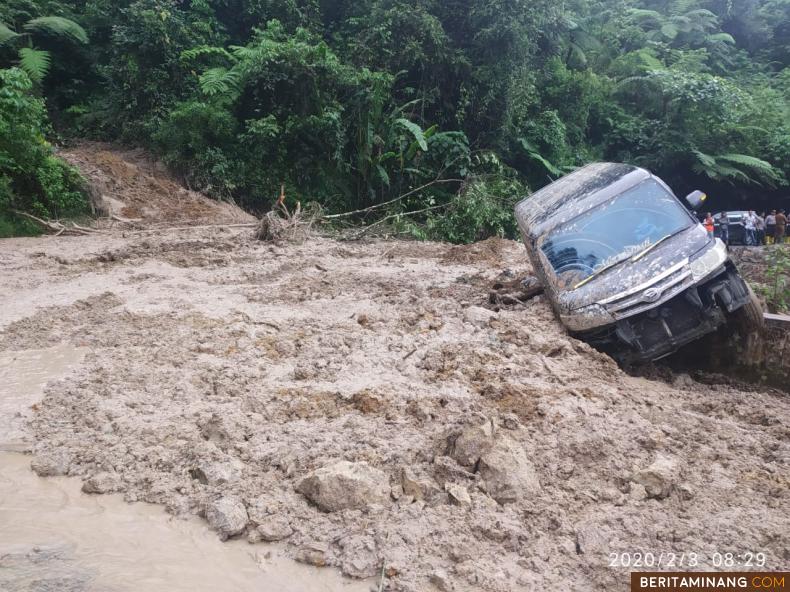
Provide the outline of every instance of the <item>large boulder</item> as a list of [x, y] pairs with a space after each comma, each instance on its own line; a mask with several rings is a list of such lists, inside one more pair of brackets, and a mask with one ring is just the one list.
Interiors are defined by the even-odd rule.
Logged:
[[362, 509], [374, 504], [380, 504], [387, 501], [391, 490], [387, 475], [381, 471], [372, 467], [366, 462], [357, 462], [341, 461], [312, 472], [298, 484], [297, 490], [323, 511], [332, 512], [347, 509]]
[[244, 504], [237, 498], [233, 496], [226, 496], [212, 502], [206, 507], [206, 518], [212, 528], [217, 531], [221, 539], [225, 540], [230, 537], [240, 534], [245, 530], [248, 520], [248, 515]]
[[516, 501], [526, 495], [534, 495], [541, 491], [540, 483], [534, 467], [528, 459], [524, 449], [517, 443], [509, 438], [502, 437], [480, 458], [478, 472], [484, 481], [488, 494], [498, 502], [502, 504]]

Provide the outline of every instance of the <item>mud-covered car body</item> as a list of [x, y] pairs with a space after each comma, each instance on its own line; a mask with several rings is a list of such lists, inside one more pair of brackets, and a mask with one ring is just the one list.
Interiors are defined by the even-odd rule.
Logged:
[[729, 316], [750, 301], [750, 291], [727, 256], [726, 246], [718, 239], [712, 238], [662, 181], [644, 169], [623, 164], [595, 163], [573, 172], [518, 203], [515, 213], [530, 259], [560, 320], [570, 332], [626, 362], [656, 360], [726, 323]]

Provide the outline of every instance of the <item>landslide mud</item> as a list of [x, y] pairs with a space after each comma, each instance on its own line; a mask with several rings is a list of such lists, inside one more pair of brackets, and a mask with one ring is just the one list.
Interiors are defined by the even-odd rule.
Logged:
[[[0, 242], [6, 289], [0, 295], [0, 352], [68, 345], [86, 349], [84, 360], [67, 378], [48, 385], [44, 400], [24, 414], [34, 458], [131, 499], [159, 503], [178, 516], [203, 515], [212, 502], [233, 495], [246, 509], [250, 522], [241, 537], [259, 540], [255, 526], [265, 519], [287, 524], [286, 552], [311, 563], [327, 563], [354, 577], [385, 576], [385, 590], [627, 590], [629, 569], [608, 567], [611, 552], [695, 553], [710, 558], [714, 552], [763, 552], [772, 570], [790, 566], [790, 471], [790, 400], [778, 391], [697, 382], [687, 375], [649, 378], [628, 376], [609, 358], [564, 334], [542, 297], [496, 312], [486, 309], [489, 286], [498, 276], [530, 272], [521, 246], [497, 239], [466, 247], [404, 242], [338, 243], [320, 237], [299, 246], [277, 246], [251, 241], [247, 233], [208, 229], [149, 236], [16, 239]], [[494, 499], [491, 478], [480, 467], [459, 465], [454, 447], [462, 429], [493, 424], [497, 437], [524, 451], [540, 485], [502, 504]], [[365, 508], [323, 512], [296, 490], [308, 473], [341, 460], [367, 463], [387, 476], [390, 498]], [[418, 500], [404, 489], [404, 473], [421, 482], [429, 494]], [[525, 467], [504, 465], [497, 477], [507, 480]]]

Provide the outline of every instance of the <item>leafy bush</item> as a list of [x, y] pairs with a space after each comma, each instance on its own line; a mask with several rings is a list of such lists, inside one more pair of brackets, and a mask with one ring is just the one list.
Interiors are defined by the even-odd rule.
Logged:
[[527, 188], [516, 179], [505, 176], [494, 176], [474, 179], [455, 196], [451, 200], [447, 209], [436, 215], [429, 218], [427, 223], [428, 233], [430, 237], [455, 243], [466, 243], [485, 239], [494, 236], [517, 238], [517, 228], [513, 212], [515, 204], [529, 193]]
[[27, 211], [43, 217], [57, 217], [76, 214], [86, 210], [87, 204], [83, 191], [83, 181], [76, 170], [54, 156], [52, 146], [45, 140], [45, 133], [48, 129], [44, 101], [31, 95], [32, 81], [22, 69], [14, 68], [0, 71], [0, 215], [8, 219], [11, 210]]

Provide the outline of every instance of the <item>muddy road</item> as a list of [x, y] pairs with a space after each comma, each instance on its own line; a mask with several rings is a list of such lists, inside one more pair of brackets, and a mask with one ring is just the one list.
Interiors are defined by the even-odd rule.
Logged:
[[63, 378], [47, 384], [43, 401], [26, 407], [16, 421], [39, 474], [79, 476], [88, 492], [119, 492], [128, 501], [153, 501], [177, 516], [201, 515], [224, 537], [247, 539], [257, 547], [278, 540], [288, 554], [308, 564], [333, 566], [355, 579], [383, 575], [385, 590], [627, 590], [629, 568], [609, 566], [616, 553], [697, 554], [701, 569], [714, 569], [715, 553], [763, 553], [769, 569], [790, 567], [790, 398], [779, 391], [715, 381], [697, 382], [687, 374], [659, 373], [653, 378], [627, 376], [606, 356], [566, 336], [542, 298], [496, 312], [486, 309], [488, 289], [497, 278], [530, 271], [519, 244], [496, 239], [469, 246], [403, 242], [339, 243], [321, 237], [297, 246], [253, 242], [248, 229], [215, 229], [1, 240], [0, 351], [7, 356], [16, 351], [61, 347], [78, 348], [82, 355]]

